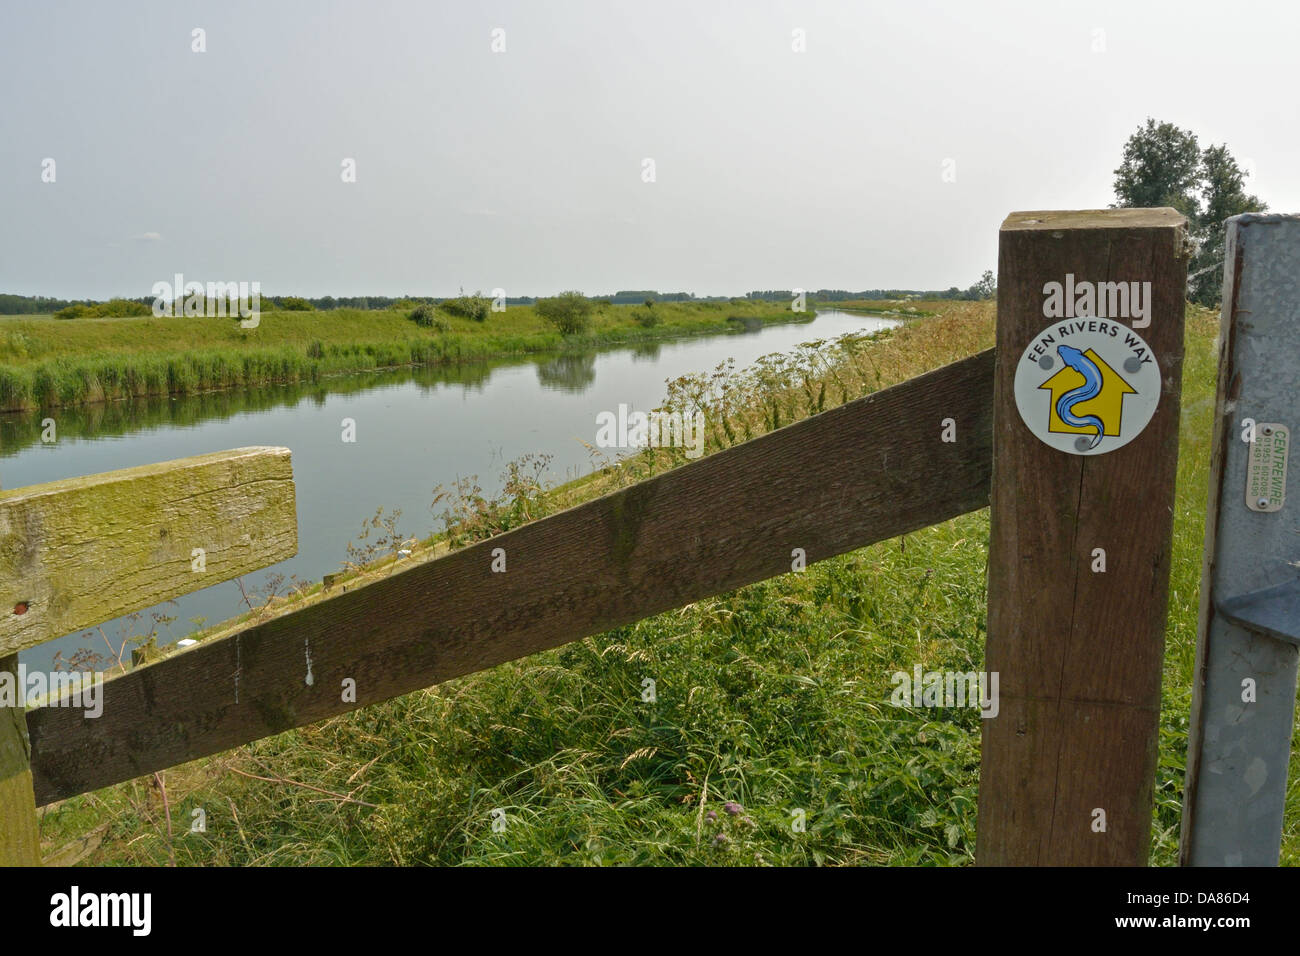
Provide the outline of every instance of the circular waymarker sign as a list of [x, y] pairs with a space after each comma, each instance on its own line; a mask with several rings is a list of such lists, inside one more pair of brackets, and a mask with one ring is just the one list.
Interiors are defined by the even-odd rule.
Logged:
[[1108, 319], [1081, 317], [1060, 320], [1042, 329], [1028, 345], [1016, 369], [1014, 388], [1018, 410], [1027, 427], [1039, 439], [1057, 450], [1078, 455], [1104, 454], [1126, 445], [1145, 429], [1158, 406], [1161, 388], [1161, 373], [1152, 349], [1136, 331]]

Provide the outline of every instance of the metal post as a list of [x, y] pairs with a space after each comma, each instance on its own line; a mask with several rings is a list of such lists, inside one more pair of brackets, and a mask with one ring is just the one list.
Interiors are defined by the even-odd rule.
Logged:
[[1228, 220], [1216, 417], [1180, 857], [1184, 866], [1277, 865], [1280, 847], [1295, 703], [1300, 635], [1300, 494], [1287, 494], [1287, 460], [1300, 420], [1300, 216], [1249, 214]]

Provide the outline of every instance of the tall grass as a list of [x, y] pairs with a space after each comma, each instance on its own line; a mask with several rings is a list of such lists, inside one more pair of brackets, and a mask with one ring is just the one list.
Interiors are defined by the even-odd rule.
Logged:
[[28, 410], [156, 395], [183, 395], [207, 390], [317, 381], [321, 375], [409, 365], [445, 364], [561, 349], [589, 348], [729, 330], [740, 317], [766, 323], [800, 318], [778, 303], [752, 302], [722, 310], [713, 303], [676, 303], [659, 307], [666, 320], [652, 330], [642, 327], [632, 306], [612, 306], [596, 310], [589, 334], [563, 337], [526, 306], [514, 306], [481, 322], [446, 313], [441, 329], [419, 327], [400, 312], [345, 309], [320, 313], [283, 312], [263, 314], [259, 328], [244, 331], [230, 318], [89, 318], [63, 322], [25, 317], [0, 318], [0, 411]]

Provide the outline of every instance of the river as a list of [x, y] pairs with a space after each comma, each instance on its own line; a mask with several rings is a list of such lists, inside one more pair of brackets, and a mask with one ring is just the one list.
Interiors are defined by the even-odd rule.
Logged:
[[[663, 402], [667, 381], [691, 372], [707, 372], [730, 357], [739, 369], [768, 353], [791, 351], [802, 343], [857, 331], [872, 331], [898, 324], [890, 319], [824, 310], [808, 321], [585, 354], [550, 355], [508, 362], [342, 375], [308, 386], [286, 386], [57, 410], [57, 441], [41, 443], [39, 416], [0, 415], [0, 486], [8, 489], [250, 445], [286, 446], [292, 450], [300, 550], [295, 557], [244, 579], [246, 588], [264, 582], [269, 572], [312, 582], [340, 568], [350, 542], [379, 508], [402, 511], [397, 527], [405, 534], [423, 538], [443, 527], [430, 506], [435, 485], [451, 486], [458, 478], [477, 475], [485, 493], [496, 493], [506, 463], [530, 452], [552, 455], [550, 481], [559, 482], [590, 472], [598, 411], [616, 411], [621, 403], [646, 412]], [[193, 618], [216, 624], [245, 610], [237, 584], [225, 582], [185, 596], [159, 610], [177, 620], [158, 634], [158, 644], [167, 644], [194, 630]], [[22, 653], [28, 668], [50, 669], [55, 651], [67, 658], [82, 648], [108, 653], [102, 636], [69, 635]], [[102, 629], [116, 646], [124, 635], [146, 633], [153, 624], [148, 613], [138, 620], [109, 622]], [[343, 419], [355, 421], [355, 442], [343, 441]]]

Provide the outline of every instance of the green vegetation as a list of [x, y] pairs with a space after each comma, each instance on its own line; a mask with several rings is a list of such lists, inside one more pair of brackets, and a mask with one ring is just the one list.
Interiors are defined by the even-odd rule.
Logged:
[[[983, 511], [535, 656], [172, 770], [63, 803], [43, 813], [43, 835], [53, 849], [96, 827], [106, 828], [104, 842], [87, 863], [278, 864], [967, 864], [973, 855], [981, 719], [974, 710], [897, 709], [888, 703], [895, 670], [979, 670], [983, 658], [988, 515]], [[708, 451], [715, 451], [992, 345], [993, 306], [945, 304], [934, 317], [879, 336], [854, 335], [769, 358], [740, 373], [725, 367], [672, 382], [665, 408], [708, 408]], [[1214, 387], [1216, 316], [1189, 308], [1175, 526], [1152, 863], [1175, 863], [1192, 676]], [[450, 544], [462, 545], [682, 463], [679, 448], [641, 452], [571, 485], [544, 492], [526, 462], [514, 469], [501, 497], [486, 501], [471, 480], [441, 498]], [[1300, 863], [1300, 796], [1294, 787], [1281, 862]], [[183, 824], [194, 807], [206, 808], [208, 832], [194, 835]], [[175, 836], [170, 836], [158, 782], [165, 784]], [[641, 700], [645, 677], [655, 680], [656, 703]], [[506, 813], [506, 830], [493, 833], [491, 813]], [[806, 833], [792, 829], [796, 809], [805, 811]], [[393, 526], [384, 539], [406, 540]]]
[[655, 303], [653, 299], [647, 298], [644, 303], [644, 308], [636, 310], [635, 320], [644, 328], [653, 328], [659, 324], [660, 319], [659, 315], [655, 310]]
[[74, 303], [74, 301], [42, 296], [27, 296], [8, 293], [0, 293], [0, 315], [50, 315]]
[[1168, 122], [1158, 123], [1150, 117], [1126, 142], [1120, 167], [1115, 170], [1114, 190], [1118, 207], [1173, 207], [1187, 217], [1192, 238], [1198, 243], [1197, 252], [1189, 267], [1189, 299], [1202, 305], [1217, 306], [1221, 298], [1226, 218], [1244, 213], [1267, 211], [1267, 204], [1245, 191], [1246, 174], [1224, 145], [1201, 148], [1195, 135]]
[[992, 270], [985, 270], [981, 277], [968, 291], [965, 298], [974, 301], [982, 301], [995, 298], [997, 289], [995, 276]]
[[152, 315], [152, 310], [149, 306], [135, 301], [123, 299], [113, 299], [106, 302], [91, 305], [81, 304], [73, 304], [54, 313], [54, 318], [63, 320], [87, 318], [112, 318], [148, 316]]
[[952, 303], [946, 300], [878, 299], [855, 299], [828, 303], [826, 307], [844, 311], [896, 318], [925, 318], [932, 317], [952, 308]]
[[422, 304], [415, 307], [410, 313], [410, 317], [419, 327], [435, 329], [440, 332], [450, 331], [450, 326], [438, 316], [437, 308], [429, 304]]
[[605, 301], [618, 305], [641, 303], [649, 299], [665, 302], [675, 302], [690, 301], [696, 298], [693, 294], [685, 292], [661, 292], [654, 290], [620, 290], [612, 296], [607, 297]]
[[787, 303], [747, 302], [731, 308], [715, 303], [666, 303], [655, 307], [662, 320], [654, 329], [644, 328], [634, 314], [644, 309], [634, 306], [589, 307], [586, 331], [562, 334], [532, 306], [512, 306], [482, 322], [438, 308], [432, 325], [422, 328], [404, 311], [339, 309], [328, 312], [263, 311], [258, 329], [242, 329], [237, 318], [167, 317], [85, 318], [66, 323], [31, 317], [0, 317], [0, 412], [156, 395], [179, 394], [273, 383], [309, 383], [333, 373], [412, 365], [456, 363], [563, 349], [583, 349], [728, 330], [732, 319], [774, 323], [813, 316], [792, 316]]
[[582, 335], [589, 329], [593, 305], [582, 293], [575, 291], [567, 291], [555, 297], [539, 299], [535, 306], [537, 313], [545, 320], [551, 324], [564, 336]]
[[439, 308], [452, 315], [480, 322], [485, 321], [488, 317], [491, 305], [491, 300], [477, 292], [473, 295], [465, 296], [463, 292], [459, 297], [446, 300], [440, 304]]

